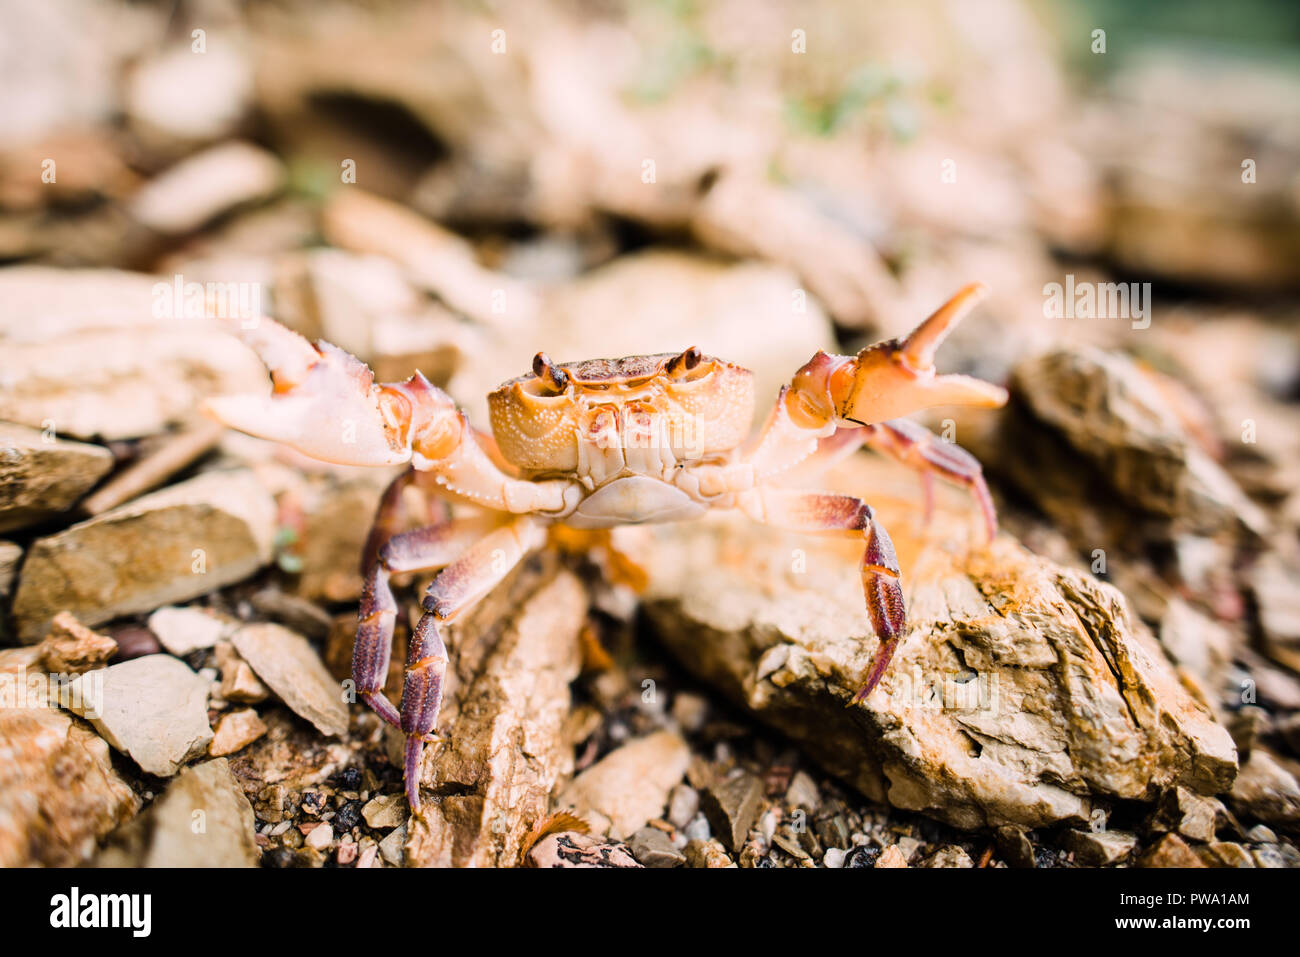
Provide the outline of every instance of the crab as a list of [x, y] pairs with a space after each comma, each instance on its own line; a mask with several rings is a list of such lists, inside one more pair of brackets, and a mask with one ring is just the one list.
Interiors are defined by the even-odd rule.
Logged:
[[[404, 781], [411, 809], [420, 809], [420, 769], [424, 745], [435, 740], [448, 657], [441, 630], [494, 588], [527, 554], [544, 546], [552, 526], [591, 530], [694, 519], [712, 509], [737, 509], [759, 522], [801, 531], [846, 533], [863, 539], [861, 574], [867, 613], [878, 641], [852, 705], [865, 699], [880, 682], [906, 629], [905, 603], [894, 546], [868, 503], [855, 496], [791, 487], [790, 479], [807, 479], [865, 444], [919, 471], [929, 515], [934, 475], [971, 490], [990, 540], [997, 530], [994, 508], [978, 462], [970, 454], [901, 416], [940, 404], [1000, 407], [1008, 396], [1002, 387], [965, 375], [937, 374], [932, 358], [947, 333], [986, 293], [979, 283], [966, 286], [903, 339], [879, 342], [852, 356], [817, 353], [783, 386], [760, 433], [747, 440], [755, 399], [751, 372], [691, 347], [681, 352], [567, 363], [537, 353], [531, 373], [505, 382], [488, 396], [492, 434], [476, 430], [450, 396], [417, 372], [404, 382], [376, 384], [367, 365], [327, 341], [315, 344], [268, 318], [238, 324], [234, 331], [261, 356], [272, 376], [270, 396], [227, 396], [207, 400], [204, 411], [229, 427], [282, 443], [323, 462], [374, 467], [406, 465], [381, 498], [362, 558], [363, 586], [352, 667], [356, 692], [383, 720], [405, 734]], [[410, 636], [400, 707], [384, 694], [398, 607], [389, 579], [396, 573], [436, 572], [422, 600], [423, 613]], [[402, 493], [411, 484], [441, 501], [474, 506], [414, 530], [400, 531]]]

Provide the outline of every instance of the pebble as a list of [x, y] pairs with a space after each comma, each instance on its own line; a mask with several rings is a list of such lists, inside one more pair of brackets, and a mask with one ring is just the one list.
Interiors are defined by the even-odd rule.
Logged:
[[558, 806], [572, 808], [579, 817], [588, 817], [590, 811], [610, 821], [609, 835], [620, 839], [638, 830], [651, 819], [662, 816], [671, 789], [685, 774], [691, 756], [689, 747], [679, 735], [666, 731], [659, 731], [620, 746], [574, 779], [558, 797]]
[[793, 775], [785, 796], [785, 803], [793, 807], [801, 807], [811, 813], [817, 810], [820, 804], [820, 795], [816, 784], [810, 775], [801, 770]]
[[267, 728], [256, 712], [251, 707], [225, 713], [219, 720], [209, 750], [210, 756], [217, 757], [237, 752], [267, 733]]
[[626, 845], [615, 842], [606, 843], [590, 835], [574, 831], [566, 831], [545, 836], [528, 853], [527, 865], [540, 868], [641, 868]]
[[200, 608], [167, 606], [156, 610], [148, 619], [148, 627], [158, 638], [161, 644], [172, 654], [179, 657], [186, 655], [196, 650], [213, 647], [230, 629], [230, 625], [213, 614]]
[[688, 784], [682, 783], [674, 786], [669, 793], [667, 820], [677, 828], [685, 828], [696, 815], [699, 809], [699, 794]]
[[660, 829], [647, 826], [639, 830], [630, 837], [628, 843], [635, 858], [642, 865], [649, 868], [668, 868], [680, 866], [686, 863], [686, 856], [675, 847], [671, 839]]
[[405, 823], [408, 815], [408, 807], [403, 794], [389, 794], [374, 797], [362, 808], [361, 813], [367, 825], [377, 831], [400, 826]]
[[305, 845], [321, 851], [334, 841], [334, 833], [330, 823], [322, 822], [305, 835]]
[[38, 648], [46, 670], [56, 674], [80, 674], [103, 666], [118, 650], [117, 643], [113, 639], [87, 628], [68, 612], [60, 612], [53, 620], [49, 633]]
[[401, 866], [404, 859], [404, 847], [407, 837], [407, 828], [404, 824], [389, 833], [379, 844], [379, 852], [385, 861], [394, 866]]
[[340, 683], [331, 676], [313, 647], [300, 635], [276, 624], [262, 623], [242, 626], [231, 637], [231, 643], [260, 679], [295, 712], [315, 725], [322, 734], [336, 736], [346, 733], [349, 719], [348, 709], [344, 702]]
[[908, 855], [903, 852], [898, 845], [890, 845], [882, 851], [874, 866], [878, 868], [908, 868]]
[[701, 795], [700, 805], [712, 828], [729, 850], [737, 853], [743, 845], [750, 830], [757, 818], [763, 794], [763, 785], [757, 777], [746, 772], [714, 783]]
[[1139, 866], [1150, 868], [1163, 868], [1167, 867], [1184, 868], [1202, 868], [1206, 866], [1198, 855], [1187, 844], [1183, 838], [1176, 834], [1171, 833], [1166, 835], [1144, 853], [1139, 860]]
[[716, 869], [720, 868], [737, 867], [727, 854], [725, 849], [717, 839], [711, 838], [707, 840], [690, 840], [685, 849], [685, 857], [690, 867]]
[[827, 849], [823, 857], [823, 863], [826, 867], [838, 869], [843, 867], [848, 854], [843, 850], [833, 847]]
[[1069, 830], [1063, 835], [1062, 842], [1065, 848], [1073, 853], [1077, 862], [1090, 866], [1103, 866], [1115, 863], [1129, 855], [1137, 844], [1137, 836], [1126, 831], [1108, 830], [1096, 832], [1088, 830]]
[[336, 856], [336, 862], [341, 866], [345, 866], [357, 860], [358, 854], [358, 845], [354, 842], [350, 840], [344, 840], [339, 845]]

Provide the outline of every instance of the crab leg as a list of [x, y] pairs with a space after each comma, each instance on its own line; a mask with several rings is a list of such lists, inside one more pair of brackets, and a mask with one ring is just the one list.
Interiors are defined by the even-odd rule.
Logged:
[[402, 726], [398, 711], [382, 692], [388, 673], [395, 622], [398, 608], [391, 589], [390, 578], [393, 572], [435, 570], [449, 565], [464, 553], [492, 527], [499, 524], [499, 520], [475, 518], [430, 525], [394, 536], [379, 548], [375, 561], [369, 566], [358, 613], [358, 628], [354, 646], [352, 671], [358, 694], [386, 722], [398, 728]]
[[419, 789], [420, 765], [424, 744], [436, 725], [441, 702], [447, 655], [438, 625], [451, 621], [493, 588], [531, 551], [541, 546], [546, 540], [545, 525], [526, 516], [521, 516], [489, 533], [438, 574], [428, 588], [423, 604], [425, 611], [416, 627], [409, 645], [399, 725], [407, 737], [404, 768], [407, 797], [413, 812], [420, 808]]
[[862, 534], [865, 540], [861, 574], [867, 610], [879, 642], [868, 669], [865, 682], [851, 701], [856, 703], [866, 698], [880, 681], [904, 633], [906, 622], [905, 607], [896, 555], [891, 539], [867, 503], [853, 496], [822, 492], [808, 492], [771, 488], [759, 488], [743, 494], [738, 501], [741, 509], [758, 522], [799, 531], [849, 531]]

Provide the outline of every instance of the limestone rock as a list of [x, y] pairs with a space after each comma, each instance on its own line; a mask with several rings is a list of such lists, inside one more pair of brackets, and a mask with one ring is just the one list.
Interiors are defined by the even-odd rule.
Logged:
[[0, 533], [39, 522], [69, 509], [113, 467], [113, 455], [101, 446], [66, 440], [51, 435], [49, 442], [41, 431], [12, 423], [0, 422]]
[[527, 862], [530, 867], [545, 868], [637, 868], [642, 867], [633, 857], [626, 846], [620, 843], [604, 843], [594, 837], [573, 831], [548, 835], [538, 842], [528, 853]]
[[132, 866], [158, 868], [180, 867], [231, 868], [257, 866], [260, 856], [255, 837], [255, 815], [224, 757], [185, 768], [150, 809], [115, 838], [95, 862], [100, 866], [112, 867]]
[[148, 627], [158, 638], [163, 647], [173, 655], [184, 656], [198, 649], [209, 648], [231, 631], [231, 624], [216, 615], [201, 608], [167, 606], [157, 610], [148, 618]]
[[890, 845], [884, 849], [874, 866], [878, 868], [908, 868], [907, 857], [897, 845]]
[[275, 623], [244, 625], [231, 636], [231, 644], [262, 681], [294, 711], [311, 722], [323, 735], [343, 735], [348, 729], [349, 716], [340, 684], [328, 672], [314, 648], [300, 635]]
[[1167, 834], [1143, 854], [1139, 861], [1139, 866], [1149, 868], [1198, 868], [1206, 866], [1198, 854], [1178, 834]]
[[1271, 824], [1292, 825], [1300, 821], [1300, 786], [1294, 776], [1266, 751], [1256, 747], [1244, 764], [1232, 788], [1229, 801], [1240, 814]]
[[163, 777], [175, 775], [182, 765], [205, 752], [213, 736], [207, 718], [208, 682], [188, 668], [184, 663], [167, 655], [150, 655], [84, 674], [71, 682], [63, 699], [64, 706], [88, 719], [110, 745], [129, 756], [146, 772]]
[[987, 549], [965, 550], [949, 531], [968, 523], [951, 513], [936, 516], [930, 542], [916, 538], [916, 505], [894, 497], [888, 480], [873, 467], [854, 466], [852, 486], [878, 489], [872, 500], [898, 548], [909, 609], [909, 629], [880, 687], [861, 706], [845, 707], [862, 683], [874, 643], [864, 606], [858, 572], [861, 544], [777, 533], [728, 516], [650, 530], [637, 557], [651, 577], [646, 606], [661, 640], [693, 673], [799, 743], [821, 764], [871, 798], [926, 813], [963, 828], [1012, 824], [1030, 827], [1087, 819], [1094, 797], [1154, 801], [1165, 787], [1178, 783], [1209, 794], [1227, 789], [1235, 773], [1235, 752], [1227, 731], [1181, 687], [1152, 637], [1132, 621], [1120, 593], [1088, 576], [1039, 558], [1003, 536]]
[[249, 471], [210, 472], [151, 494], [33, 543], [23, 567], [13, 605], [20, 640], [30, 643], [44, 636], [54, 615], [65, 609], [91, 627], [116, 617], [199, 596], [245, 578], [269, 561], [274, 528], [274, 502]]
[[1137, 841], [1136, 835], [1128, 832], [1110, 830], [1095, 832], [1088, 830], [1067, 830], [1063, 836], [1063, 846], [1073, 853], [1077, 862], [1089, 866], [1102, 866], [1115, 863], [1130, 854], [1136, 845]]
[[268, 198], [279, 190], [285, 175], [281, 161], [274, 155], [248, 143], [232, 142], [212, 147], [198, 154], [188, 157], [148, 182], [133, 198], [130, 205], [132, 215], [140, 222], [161, 233], [183, 234], [197, 229], [220, 214], [241, 205]]
[[579, 635], [587, 610], [586, 592], [573, 574], [556, 571], [551, 556], [540, 556], [507, 579], [451, 629], [447, 693], [440, 725], [441, 746], [426, 748], [422, 779], [431, 792], [419, 814], [408, 823], [407, 862], [416, 866], [513, 866], [520, 863], [522, 844], [530, 829], [549, 815], [552, 791], [573, 769], [573, 742], [566, 737], [570, 702], [569, 684], [578, 674], [581, 661]]
[[209, 750], [210, 757], [220, 757], [237, 752], [266, 733], [268, 729], [256, 712], [249, 707], [225, 713], [219, 720]]
[[[85, 863], [93, 853], [98, 840], [135, 814], [140, 804], [132, 790], [115, 772], [106, 742], [66, 713], [43, 702], [33, 701], [8, 701], [0, 709], [0, 867], [65, 866]], [[38, 670], [34, 647], [0, 651], [0, 682], [16, 682]]]
[[95, 632], [78, 622], [75, 617], [66, 612], [60, 612], [54, 619], [49, 633], [39, 647], [44, 667], [53, 674], [79, 674], [102, 666], [119, 651], [117, 644], [113, 639]]
[[623, 839], [641, 828], [650, 819], [660, 817], [667, 803], [670, 789], [683, 778], [690, 760], [690, 751], [685, 741], [674, 732], [660, 731], [624, 744], [578, 775], [557, 797], [557, 806], [572, 808], [577, 816], [586, 818], [594, 812], [593, 826], [608, 820], [608, 834], [617, 839]]

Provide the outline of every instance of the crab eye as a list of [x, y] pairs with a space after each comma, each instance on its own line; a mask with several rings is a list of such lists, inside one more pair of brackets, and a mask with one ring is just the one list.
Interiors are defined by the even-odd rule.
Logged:
[[691, 346], [679, 355], [674, 357], [667, 362], [664, 368], [666, 374], [674, 378], [682, 378], [699, 365], [703, 356], [697, 347]]
[[566, 372], [543, 352], [539, 352], [533, 360], [532, 369], [542, 388], [541, 394], [557, 395], [562, 393], [568, 388], [569, 378]]

